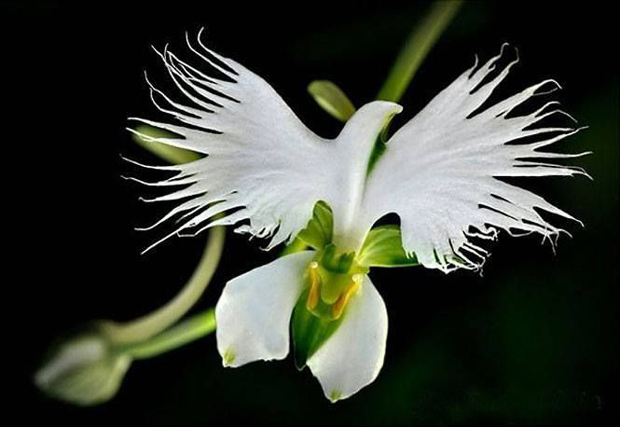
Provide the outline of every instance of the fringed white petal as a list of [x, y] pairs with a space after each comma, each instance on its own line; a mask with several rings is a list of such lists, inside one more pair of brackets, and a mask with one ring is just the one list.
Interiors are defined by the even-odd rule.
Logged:
[[387, 117], [400, 111], [401, 107], [395, 104], [381, 101], [371, 103], [358, 110], [335, 141], [322, 139], [306, 128], [269, 84], [243, 66], [206, 48], [198, 34], [198, 47], [187, 40], [188, 47], [202, 64], [223, 76], [215, 77], [183, 61], [167, 49], [157, 52], [177, 89], [186, 98], [186, 104], [177, 102], [147, 81], [151, 89], [151, 99], [158, 110], [176, 120], [178, 124], [136, 118], [132, 120], [168, 131], [178, 136], [169, 138], [153, 137], [128, 128], [143, 139], [205, 154], [205, 158], [187, 164], [152, 168], [177, 174], [158, 182], [147, 182], [134, 178], [129, 179], [153, 187], [182, 187], [177, 190], [148, 201], [183, 201], [149, 229], [180, 215], [178, 227], [146, 250], [175, 235], [194, 235], [214, 225], [232, 225], [244, 220], [249, 223], [238, 226], [236, 231], [249, 233], [256, 237], [271, 238], [267, 250], [284, 241], [290, 241], [310, 220], [315, 203], [321, 200], [329, 204], [334, 213], [335, 233], [348, 246], [354, 247], [364, 236], [351, 236], [355, 231], [355, 215], [365, 183], [367, 163], [375, 140]]
[[342, 323], [334, 333], [307, 362], [313, 374], [320, 382], [326, 397], [333, 402], [347, 398], [356, 393], [362, 388], [374, 381], [382, 368], [385, 354], [388, 328], [388, 318], [385, 303], [369, 278], [365, 276], [361, 289], [350, 301]]
[[[260, 237], [271, 237], [269, 248], [289, 239], [306, 226], [316, 202], [328, 198], [329, 188], [333, 188], [335, 163], [328, 143], [307, 129], [272, 88], [261, 78], [236, 62], [218, 55], [203, 44], [199, 33], [197, 43], [187, 42], [199, 65], [195, 67], [183, 61], [167, 49], [157, 53], [165, 66], [170, 78], [187, 102], [177, 102], [147, 81], [151, 89], [151, 97], [154, 104], [161, 112], [173, 117], [180, 124], [175, 124], [139, 118], [129, 119], [174, 133], [177, 137], [157, 138], [137, 133], [144, 139], [198, 152], [208, 156], [195, 162], [158, 169], [177, 172], [174, 177], [158, 182], [144, 184], [156, 186], [182, 186], [178, 190], [149, 201], [174, 201], [190, 198], [175, 208], [157, 224], [183, 213], [186, 215], [180, 225], [160, 242], [173, 235], [186, 233], [189, 227], [194, 234], [218, 224], [234, 224], [244, 219], [250, 222], [238, 230]], [[216, 221], [212, 221], [217, 214], [227, 215]]]
[[[439, 268], [447, 272], [459, 267], [477, 269], [483, 264], [487, 252], [471, 241], [471, 237], [494, 238], [500, 229], [512, 234], [539, 233], [546, 239], [553, 240], [562, 230], [548, 223], [539, 213], [544, 211], [570, 219], [574, 218], [531, 192], [496, 179], [503, 177], [527, 177], [587, 175], [583, 169], [549, 162], [555, 159], [571, 158], [585, 154], [567, 155], [539, 150], [575, 133], [581, 129], [537, 126], [541, 120], [553, 114], [568, 115], [556, 107], [557, 102], [550, 102], [529, 115], [506, 117], [512, 110], [534, 96], [552, 92], [560, 86], [553, 80], [543, 81], [481, 111], [479, 109], [508, 73], [517, 60], [500, 69], [494, 70], [506, 49], [504, 44], [501, 53], [476, 70], [476, 65], [461, 75], [393, 136], [387, 143], [387, 149], [376, 165], [368, 181], [360, 218], [360, 227], [368, 227], [386, 213], [396, 213], [400, 216], [404, 249], [415, 254], [425, 267]], [[517, 141], [522, 138], [534, 136], [534, 140]]]
[[225, 366], [237, 367], [253, 361], [281, 359], [285, 358], [289, 351], [289, 325], [293, 309], [304, 287], [304, 272], [315, 253], [310, 250], [282, 257], [266, 265], [250, 271], [228, 282], [216, 306], [216, 319], [217, 325], [216, 334], [218, 350]]

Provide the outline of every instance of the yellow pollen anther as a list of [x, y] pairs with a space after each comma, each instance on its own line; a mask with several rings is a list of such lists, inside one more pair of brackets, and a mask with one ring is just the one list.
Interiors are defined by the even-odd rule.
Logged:
[[317, 270], [318, 268], [318, 262], [310, 262], [309, 267], [310, 290], [309, 292], [306, 306], [310, 310], [314, 309], [317, 305], [319, 300], [320, 294], [320, 276]]
[[358, 290], [361, 284], [363, 277], [361, 274], [355, 274], [352, 278], [353, 282], [344, 290], [333, 305], [332, 308], [332, 315], [334, 319], [338, 319], [342, 314], [347, 304], [350, 299]]

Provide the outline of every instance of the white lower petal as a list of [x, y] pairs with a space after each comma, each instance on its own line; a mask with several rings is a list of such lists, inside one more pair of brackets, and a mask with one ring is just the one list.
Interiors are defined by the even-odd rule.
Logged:
[[281, 257], [275, 261], [244, 274], [228, 282], [216, 306], [216, 319], [217, 325], [216, 334], [218, 351], [222, 357], [224, 366], [237, 367], [258, 360], [284, 359], [289, 351], [289, 325], [292, 311], [303, 289], [304, 270], [315, 254], [312, 250]]
[[383, 364], [385, 352], [388, 327], [388, 319], [385, 304], [383, 300], [369, 278], [365, 276], [361, 289], [350, 301], [342, 323], [336, 331], [328, 340], [307, 362], [313, 374], [320, 382], [326, 397], [333, 402], [349, 397], [373, 381], [377, 376]]

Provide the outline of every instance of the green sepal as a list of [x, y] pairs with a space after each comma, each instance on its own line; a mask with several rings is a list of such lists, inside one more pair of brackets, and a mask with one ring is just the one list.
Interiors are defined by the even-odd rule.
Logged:
[[308, 91], [317, 103], [328, 113], [335, 118], [343, 122], [345, 122], [354, 114], [356, 110], [354, 105], [346, 95], [337, 85], [330, 81], [326, 80], [315, 80], [309, 84]]
[[292, 321], [292, 335], [295, 364], [298, 370], [302, 370], [306, 365], [307, 360], [314, 354], [337, 329], [345, 316], [344, 314], [335, 320], [331, 319], [326, 316], [316, 316], [307, 309], [306, 304], [308, 297], [309, 289], [305, 290], [299, 299], [293, 312]]
[[395, 225], [387, 225], [374, 228], [370, 231], [366, 239], [358, 257], [357, 262], [361, 265], [368, 267], [405, 267], [418, 265], [419, 263], [415, 254], [407, 254], [402, 245], [402, 239], [400, 227]]
[[313, 216], [306, 227], [306, 228], [299, 232], [296, 238], [301, 240], [314, 249], [320, 251], [331, 242], [333, 229], [333, 217], [331, 209], [325, 202], [320, 201], [315, 204], [313, 211]]
[[281, 257], [306, 250], [308, 246], [306, 242], [302, 240], [298, 237], [296, 237], [292, 242], [284, 247], [280, 253], [279, 257]]

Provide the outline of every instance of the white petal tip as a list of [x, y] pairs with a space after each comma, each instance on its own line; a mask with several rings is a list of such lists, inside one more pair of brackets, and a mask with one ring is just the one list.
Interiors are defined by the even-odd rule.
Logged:
[[234, 350], [230, 349], [227, 349], [222, 356], [222, 363], [223, 367], [228, 368], [232, 368], [237, 367], [234, 363], [236, 358], [236, 354], [235, 354]]
[[346, 398], [342, 393], [342, 392], [336, 389], [335, 389], [330, 392], [330, 394], [326, 396], [331, 403], [335, 403]]

